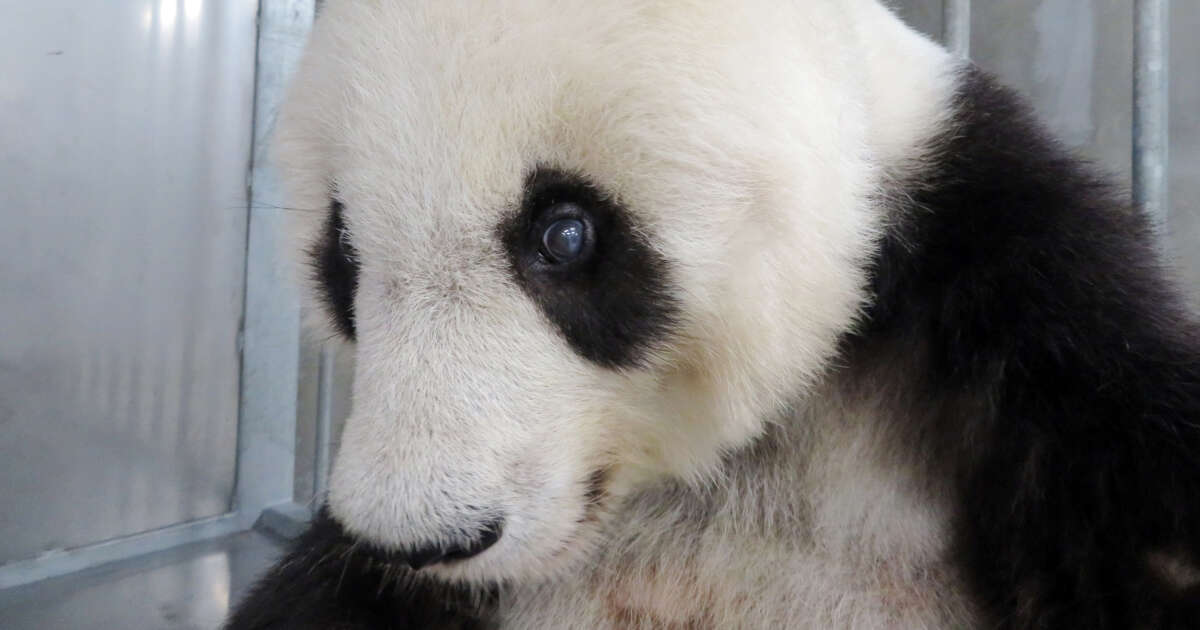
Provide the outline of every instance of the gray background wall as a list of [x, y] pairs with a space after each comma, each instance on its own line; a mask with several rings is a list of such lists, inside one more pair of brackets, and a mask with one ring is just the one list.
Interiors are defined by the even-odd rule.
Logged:
[[1195, 35], [1200, 22], [1200, 3], [1195, 0], [1174, 0], [1169, 34], [1171, 57], [1170, 123], [1169, 127], [1171, 160], [1168, 172], [1172, 202], [1168, 219], [1169, 243], [1186, 281], [1193, 292], [1195, 308], [1200, 309], [1200, 39]]
[[0, 333], [0, 564], [229, 511], [234, 488], [239, 386], [238, 332], [241, 326], [247, 221], [246, 191], [252, 129], [257, 3], [195, 0], [0, 0]]

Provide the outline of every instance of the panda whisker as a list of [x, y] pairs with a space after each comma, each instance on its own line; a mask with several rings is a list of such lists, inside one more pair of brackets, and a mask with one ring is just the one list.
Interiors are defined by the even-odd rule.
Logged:
[[353, 560], [353, 555], [357, 547], [360, 543], [356, 541], [348, 547], [342, 558], [343, 566], [337, 583], [334, 590], [335, 593], [340, 593], [344, 580]]
[[277, 210], [289, 213], [304, 214], [312, 214], [323, 215], [329, 212], [328, 208], [307, 208], [283, 206], [258, 202], [254, 202], [246, 205], [232, 206], [229, 209], [234, 209], [247, 208], [251, 210]]

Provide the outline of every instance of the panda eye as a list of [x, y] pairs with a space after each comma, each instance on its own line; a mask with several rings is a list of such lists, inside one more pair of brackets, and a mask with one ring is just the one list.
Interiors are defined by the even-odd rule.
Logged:
[[586, 227], [580, 219], [569, 218], [555, 221], [544, 231], [542, 238], [542, 253], [551, 262], [560, 264], [570, 262], [579, 258], [583, 251], [586, 237]]
[[555, 265], [562, 265], [575, 262], [586, 257], [590, 250], [592, 230], [581, 208], [574, 204], [561, 204], [550, 209], [547, 215], [551, 218], [540, 236], [540, 253], [546, 262]]
[[527, 176], [519, 205], [497, 225], [497, 236], [502, 244], [513, 280], [579, 355], [601, 367], [615, 368], [639, 366], [646, 350], [667, 337], [677, 317], [667, 263], [639, 229], [631, 212], [615, 196], [607, 194], [583, 175], [540, 165]]

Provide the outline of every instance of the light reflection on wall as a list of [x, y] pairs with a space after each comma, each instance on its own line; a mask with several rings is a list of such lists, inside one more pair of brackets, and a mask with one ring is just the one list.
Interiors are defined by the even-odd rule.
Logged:
[[198, 21], [203, 14], [204, 6], [204, 0], [184, 0], [184, 12], [185, 18], [190, 24]]
[[142, 24], [147, 33], [151, 32], [157, 23], [159, 34], [163, 41], [170, 41], [176, 38], [176, 29], [182, 15], [183, 25], [190, 35], [194, 35], [198, 28], [204, 21], [206, 7], [205, 0], [151, 0], [144, 10], [142, 17]]
[[[199, 584], [207, 584], [210, 601], [209, 608], [221, 611], [226, 611], [230, 608], [231, 588], [231, 579], [228, 553], [224, 552], [207, 557], [201, 561], [201, 574], [198, 581]], [[198, 593], [198, 589], [191, 591]]]
[[173, 31], [175, 27], [178, 14], [178, 9], [177, 0], [161, 0], [159, 11], [159, 26], [161, 34], [168, 37]]

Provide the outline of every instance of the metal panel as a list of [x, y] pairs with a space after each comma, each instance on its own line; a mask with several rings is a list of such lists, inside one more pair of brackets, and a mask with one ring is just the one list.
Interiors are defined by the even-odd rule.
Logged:
[[0, 210], [5, 224], [0, 239], [0, 485], [0, 563], [228, 512], [234, 487], [239, 384], [238, 328], [241, 319], [246, 235], [245, 175], [250, 155], [257, 3], [244, 0], [110, 0], [99, 4], [66, 0], [0, 0]]
[[912, 27], [938, 41], [942, 40], [944, 28], [944, 0], [888, 0], [887, 4]]
[[1170, 70], [1170, 114], [1169, 125], [1170, 155], [1168, 175], [1170, 210], [1167, 214], [1167, 236], [1186, 284], [1192, 291], [1195, 307], [1200, 311], [1200, 245], [1200, 39], [1193, 33], [1200, 22], [1200, 3], [1193, 0], [1177, 0], [1171, 3], [1169, 24]]
[[321, 501], [326, 488], [332, 453], [336, 453], [343, 427], [350, 412], [353, 377], [353, 346], [336, 340], [326, 342], [308, 341], [302, 345], [300, 404], [297, 426], [297, 455], [295, 473], [296, 484], [295, 499], [298, 503], [315, 505]]
[[271, 136], [287, 82], [298, 61], [314, 17], [314, 0], [261, 0], [254, 133], [254, 159], [251, 177], [252, 193], [249, 230], [249, 255], [245, 266], [246, 292], [241, 410], [238, 437], [238, 463], [236, 507], [244, 525], [250, 526], [266, 508], [293, 501], [300, 350], [300, 310], [290, 265], [285, 230], [286, 201], [268, 157]]
[[1010, 0], [1003, 2], [971, 2], [971, 59], [1030, 97], [1039, 114], [1068, 145], [1074, 147], [1128, 184], [1131, 175], [1133, 54], [1133, 11], [1129, 0]]
[[[317, 429], [319, 410], [324, 404], [321, 398], [322, 344], [302, 338], [300, 350], [297, 414], [295, 436], [296, 455], [293, 472], [294, 501], [304, 505], [313, 499], [316, 482]], [[302, 315], [302, 321], [306, 321], [307, 315]]]
[[243, 530], [236, 513], [228, 513], [218, 516], [184, 523], [73, 549], [49, 552], [35, 558], [13, 562], [0, 566], [0, 591], [23, 586], [77, 572], [87, 571], [101, 566], [199, 541], [215, 539]]
[[122, 562], [100, 571], [89, 571], [25, 587], [0, 591], [0, 626], [7, 630], [195, 630], [220, 628], [231, 604], [243, 598], [253, 582], [278, 558], [281, 548], [275, 539], [257, 532], [244, 532], [220, 540], [188, 545], [169, 551]]

